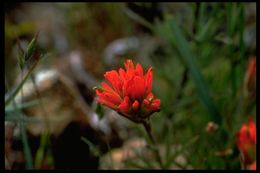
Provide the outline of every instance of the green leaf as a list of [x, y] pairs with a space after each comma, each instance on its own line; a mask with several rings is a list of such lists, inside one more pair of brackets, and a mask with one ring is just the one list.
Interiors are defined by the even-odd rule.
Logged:
[[204, 26], [201, 30], [199, 30], [197, 35], [196, 38], [197, 41], [202, 42], [206, 40], [210, 32], [209, 33], [210, 27], [214, 24], [214, 20], [213, 18], [209, 20]]
[[[190, 48], [190, 47], [187, 41], [181, 31], [179, 27], [176, 23], [176, 20], [172, 19], [168, 19], [165, 27], [169, 30], [160, 33], [162, 37], [169, 41], [173, 48], [177, 48], [178, 51], [180, 55], [181, 60], [188, 69], [191, 76], [196, 86], [199, 96], [200, 99], [210, 114], [210, 119], [214, 121], [219, 124], [222, 122], [221, 117], [218, 110], [215, 105], [213, 101], [209, 95], [209, 91], [207, 86], [201, 73], [195, 60], [196, 59]], [[169, 33], [166, 36], [165, 32]]]
[[6, 115], [5, 117], [5, 121], [9, 121], [18, 123], [24, 121], [24, 123], [39, 123], [42, 121], [38, 119], [37, 118], [29, 117], [28, 117], [22, 114], [18, 115], [20, 114], [14, 116], [13, 114], [9, 114], [11, 115]]
[[48, 144], [50, 134], [48, 133], [50, 132], [45, 131], [41, 136], [40, 145], [36, 153], [35, 160], [35, 167], [36, 169], [40, 169], [44, 159], [45, 150]]
[[81, 140], [87, 144], [90, 148], [90, 152], [91, 150], [92, 152], [95, 156], [100, 156], [100, 152], [98, 148], [91, 142], [86, 138], [85, 137], [81, 137]]
[[29, 71], [26, 75], [25, 77], [17, 87], [11, 92], [10, 96], [6, 96], [8, 97], [5, 99], [5, 106], [9, 105], [11, 102], [15, 97], [23, 86], [24, 84], [31, 75], [36, 67], [39, 61], [35, 61], [34, 63], [29, 70]]
[[24, 60], [26, 62], [32, 57], [35, 52], [35, 51], [37, 47], [37, 42], [38, 32], [36, 35], [31, 41], [27, 47], [24, 57], [25, 57]]
[[26, 163], [26, 168], [29, 169], [33, 169], [33, 162], [32, 155], [29, 144], [27, 134], [25, 125], [23, 121], [24, 120], [20, 121], [20, 126], [21, 134], [22, 138], [23, 146], [24, 155]]
[[238, 4], [240, 5], [239, 8], [240, 11], [238, 20], [239, 36], [240, 40], [239, 41], [240, 59], [244, 60], [244, 64], [245, 64], [245, 60], [247, 59], [244, 58], [245, 52], [244, 38], [245, 22], [245, 18], [244, 5], [242, 4]]
[[236, 4], [232, 3], [227, 3], [226, 7], [227, 13], [227, 27], [228, 35], [231, 37], [233, 37], [235, 31], [237, 16], [237, 9]]
[[15, 106], [11, 104], [10, 104], [6, 107], [5, 108], [5, 113], [11, 113], [16, 111], [16, 109], [22, 109], [34, 106], [40, 104], [41, 104], [47, 101], [48, 100], [41, 100], [43, 101], [36, 99], [38, 100], [35, 100], [19, 104], [18, 102], [16, 106]]
[[137, 22], [141, 24], [146, 27], [152, 31], [154, 31], [154, 29], [153, 25], [146, 20], [142, 17], [131, 10], [125, 7], [123, 7], [125, 13], [131, 18]]
[[104, 109], [100, 103], [97, 103], [95, 111], [101, 120], [103, 118], [105, 113]]
[[24, 61], [25, 63], [24, 58], [24, 52], [20, 45], [20, 43], [18, 43], [18, 62], [20, 69], [23, 69], [24, 65]]

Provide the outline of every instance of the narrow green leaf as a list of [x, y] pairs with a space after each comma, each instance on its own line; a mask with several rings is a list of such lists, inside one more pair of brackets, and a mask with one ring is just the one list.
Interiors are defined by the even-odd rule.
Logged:
[[231, 37], [233, 37], [235, 31], [237, 16], [237, 9], [236, 4], [232, 3], [227, 3], [227, 27], [228, 35]]
[[95, 156], [100, 156], [100, 152], [98, 148], [91, 142], [86, 138], [85, 137], [81, 137], [81, 140], [87, 144], [90, 148], [90, 152], [91, 150], [92, 152]]
[[231, 9], [232, 5], [233, 4], [227, 3], [226, 5], [226, 9], [227, 23], [226, 21], [227, 25], [226, 23], [228, 33], [230, 36], [232, 31], [231, 27], [231, 23], [232, 19], [231, 20], [232, 16], [232, 7]]
[[103, 118], [105, 113], [104, 109], [101, 105], [100, 103], [97, 103], [95, 111], [101, 120]]
[[37, 47], [37, 42], [38, 32], [36, 35], [31, 41], [27, 47], [24, 58], [24, 61], [27, 62], [33, 55]]
[[124, 160], [124, 162], [127, 166], [132, 167], [136, 169], [150, 169], [153, 167], [149, 167], [140, 163], [135, 162], [137, 161], [128, 160]]
[[35, 160], [35, 167], [36, 169], [40, 169], [44, 159], [45, 150], [47, 146], [49, 138], [49, 133], [50, 132], [46, 131], [41, 135], [40, 145], [39, 148], [36, 153]]
[[214, 24], [214, 20], [212, 18], [210, 19], [209, 20], [204, 26], [201, 30], [199, 30], [196, 38], [199, 42], [203, 42], [205, 39], [206, 41], [206, 39], [210, 32], [209, 31], [210, 27]]
[[[15, 111], [15, 116], [11, 116], [14, 117], [19, 117], [17, 118], [21, 117], [21, 119], [17, 122], [20, 127], [21, 136], [23, 145], [23, 148], [25, 160], [25, 165], [27, 169], [33, 169], [33, 164], [31, 151], [29, 145], [27, 138], [26, 129], [24, 121], [24, 116], [20, 109], [15, 108], [16, 112]], [[15, 107], [16, 103], [15, 100], [11, 99], [11, 101], [13, 101]], [[7, 83], [6, 84], [8, 87]], [[6, 121], [6, 116], [5, 119]]]
[[14, 92], [11, 92], [10, 96], [8, 96], [5, 100], [5, 106], [9, 105], [11, 102], [15, 97], [22, 87], [27, 80], [31, 75], [33, 72], [39, 61], [35, 61], [34, 63], [29, 70], [29, 71], [26, 75], [25, 77], [21, 82], [15, 89], [15, 90], [12, 91]]
[[241, 60], [245, 59], [244, 56], [245, 52], [244, 37], [245, 22], [244, 5], [242, 4], [240, 4], [239, 9], [240, 9], [239, 14], [238, 20], [239, 36], [240, 40], [239, 41], [240, 59], [243, 59]]
[[200, 3], [200, 7], [199, 12], [198, 22], [196, 23], [197, 29], [195, 30], [200, 31], [203, 26], [204, 26], [205, 20], [205, 13], [206, 5], [208, 4], [204, 3]]
[[11, 113], [17, 111], [14, 109], [22, 109], [30, 107], [46, 102], [48, 100], [41, 100], [43, 101], [36, 99], [38, 100], [35, 100], [19, 104], [18, 104], [15, 106], [11, 104], [10, 104], [6, 107], [5, 108], [5, 113]]
[[23, 121], [20, 121], [21, 131], [22, 140], [23, 144], [24, 153], [26, 164], [26, 168], [29, 169], [33, 169], [33, 163], [32, 156], [30, 148], [28, 141], [27, 135], [26, 133], [26, 129], [25, 125]]
[[19, 47], [18, 45], [18, 62], [20, 69], [23, 69], [24, 65], [24, 52], [21, 47], [19, 43], [18, 42]]
[[34, 37], [29, 44], [25, 53], [25, 61], [28, 61], [32, 56], [36, 48], [36, 40]]
[[197, 88], [198, 93], [200, 97], [199, 97], [202, 102], [205, 106], [206, 108], [209, 112], [211, 117], [210, 118], [217, 123], [221, 123], [221, 117], [209, 94], [208, 88], [201, 73], [195, 60], [196, 59], [191, 50], [188, 43], [184, 37], [180, 29], [176, 23], [177, 22], [172, 19], [170, 19], [168, 24], [169, 24], [173, 32], [168, 35], [172, 35], [171, 37], [169, 36], [166, 38], [172, 45], [175, 48], [179, 51], [181, 60], [184, 64], [189, 70], [191, 77], [193, 80]]
[[7, 115], [5, 116], [5, 120], [8, 121], [19, 123], [19, 122], [24, 121], [24, 123], [39, 123], [42, 121], [36, 118], [30, 117], [28, 117], [24, 115], [18, 115], [14, 116], [12, 113], [11, 115]]
[[137, 22], [141, 24], [146, 27], [152, 31], [154, 31], [154, 29], [153, 25], [146, 20], [142, 17], [131, 10], [125, 7], [123, 7], [124, 10], [128, 16]]

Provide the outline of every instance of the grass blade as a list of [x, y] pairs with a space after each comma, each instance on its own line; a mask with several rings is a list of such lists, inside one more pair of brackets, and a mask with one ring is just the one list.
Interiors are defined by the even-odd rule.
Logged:
[[[198, 93], [200, 97], [199, 97], [202, 102], [205, 106], [206, 108], [209, 112], [212, 120], [219, 124], [221, 123], [221, 117], [209, 94], [208, 88], [200, 71], [195, 60], [196, 59], [191, 51], [191, 50], [188, 43], [182, 33], [179, 27], [176, 23], [176, 21], [171, 19], [168, 24], [170, 25], [170, 30], [168, 35], [167, 35], [168, 37], [166, 38], [175, 49], [176, 47], [180, 55], [180, 57], [185, 66], [187, 66], [187, 67], [194, 82], [197, 88]], [[168, 36], [169, 35], [171, 35], [173, 36]], [[178, 43], [175, 42], [178, 41]]]
[[25, 77], [19, 84], [11, 94], [11, 95], [6, 98], [8, 99], [5, 99], [5, 106], [9, 105], [11, 102], [15, 97], [22, 87], [27, 80], [31, 75], [36, 67], [39, 61], [35, 61], [34, 63], [29, 70], [29, 71], [26, 75]]
[[[25, 103], [19, 104], [16, 105], [16, 108], [14, 106], [10, 105], [8, 105], [5, 109], [5, 113], [11, 113], [16, 111], [15, 109], [23, 109], [35, 106], [41, 104], [41, 101], [37, 99], [37, 100], [30, 101]], [[43, 100], [44, 104], [47, 100]]]
[[40, 119], [32, 117], [27, 117], [27, 116], [22, 114], [21, 112], [20, 115], [13, 116], [12, 114], [10, 115], [6, 115], [5, 117], [5, 121], [9, 121], [18, 123], [22, 121], [24, 121], [24, 123], [41, 123], [42, 121]]

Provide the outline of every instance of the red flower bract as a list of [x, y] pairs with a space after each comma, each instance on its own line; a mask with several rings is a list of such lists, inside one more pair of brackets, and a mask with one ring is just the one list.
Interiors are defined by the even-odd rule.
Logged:
[[254, 95], [256, 91], [256, 57], [252, 57], [254, 58], [250, 58], [248, 62], [247, 68], [244, 79], [244, 92], [245, 96], [252, 95]]
[[106, 72], [104, 75], [106, 82], [102, 82], [102, 87], [95, 88], [97, 96], [96, 100], [102, 104], [107, 106], [115, 110], [120, 114], [133, 121], [139, 123], [144, 119], [148, 118], [151, 114], [155, 112], [159, 112], [160, 100], [154, 97], [153, 93], [151, 92], [153, 76], [153, 72], [152, 67], [149, 68], [145, 74], [144, 74], [142, 66], [138, 63], [135, 67], [132, 61], [128, 59], [124, 64], [125, 66], [125, 70], [121, 68], [118, 71], [114, 70]]
[[242, 155], [242, 160], [245, 165], [251, 164], [255, 159], [256, 151], [256, 127], [255, 123], [252, 118], [253, 117], [250, 117], [248, 123], [243, 124], [240, 130], [237, 134], [236, 143]]

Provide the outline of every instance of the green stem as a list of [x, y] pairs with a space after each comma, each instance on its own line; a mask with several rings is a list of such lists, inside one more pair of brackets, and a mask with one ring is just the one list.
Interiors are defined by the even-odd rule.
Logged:
[[32, 73], [34, 69], [37, 65], [39, 61], [36, 61], [32, 66], [29, 71], [26, 75], [24, 79], [22, 81], [18, 86], [5, 101], [5, 106], [6, 106], [13, 100], [14, 100], [15, 97], [22, 87], [26, 81], [30, 76]]
[[[33, 169], [33, 164], [31, 152], [26, 132], [26, 128], [25, 123], [23, 115], [20, 123], [21, 133], [23, 144], [25, 158], [26, 164], [26, 168], [29, 169]], [[23, 101], [23, 85], [21, 85], [21, 105]], [[21, 71], [21, 77], [23, 80], [23, 74], [24, 76], [23, 70], [22, 68]], [[15, 99], [13, 99], [14, 104], [15, 103]], [[24, 81], [26, 81], [25, 79]]]
[[27, 138], [26, 130], [24, 124], [24, 122], [21, 122], [20, 124], [21, 128], [21, 132], [23, 144], [25, 157], [26, 164], [26, 168], [29, 169], [33, 169], [33, 164], [31, 163], [33, 163], [30, 149], [29, 144]]
[[109, 142], [109, 140], [106, 136], [105, 141], [108, 148], [109, 157], [111, 162], [112, 169], [114, 169], [115, 168], [113, 159], [112, 155], [111, 151], [112, 153], [111, 148]]
[[[27, 138], [26, 130], [25, 128], [23, 119], [22, 119], [20, 124], [22, 139], [24, 151], [26, 166], [27, 169], [33, 169], [33, 164], [31, 152]], [[13, 103], [15, 110], [22, 112], [21, 111], [21, 110], [17, 108], [17, 107], [16, 103], [14, 99], [9, 100], [14, 102]], [[9, 89], [9, 87], [6, 79], [6, 82], [5, 82], [7, 90]], [[14, 112], [18, 115], [19, 115], [18, 112]]]
[[[24, 124], [24, 120], [22, 119], [20, 123], [21, 136], [22, 138], [24, 153], [25, 157], [26, 167], [28, 169], [33, 169], [33, 164], [32, 157], [29, 145], [27, 138], [26, 129], [24, 128], [26, 128]], [[17, 108], [17, 107], [16, 103], [14, 99], [12, 99], [10, 100], [14, 102], [13, 103], [14, 107], [17, 112], [17, 115], [21, 114], [22, 116], [21, 110]], [[9, 88], [7, 81], [6, 80], [6, 86], [8, 90]]]
[[163, 164], [161, 159], [158, 147], [158, 145], [157, 145], [155, 140], [153, 136], [152, 135], [151, 131], [151, 127], [150, 123], [146, 121], [142, 121], [142, 123], [146, 131], [146, 132], [148, 135], [150, 139], [155, 147], [155, 150], [154, 150], [157, 162], [158, 162], [161, 168], [163, 168]]

